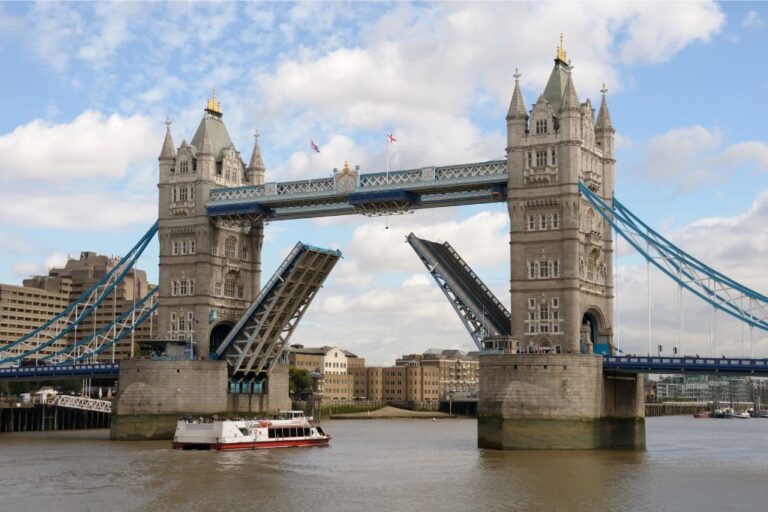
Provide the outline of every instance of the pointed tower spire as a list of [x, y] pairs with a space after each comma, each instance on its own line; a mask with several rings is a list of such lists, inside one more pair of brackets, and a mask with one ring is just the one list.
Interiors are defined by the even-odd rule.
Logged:
[[516, 119], [527, 119], [528, 116], [524, 101], [519, 86], [519, 80], [521, 75], [516, 67], [514, 76], [515, 80], [515, 86], [508, 113], [506, 118], [507, 120]]
[[171, 134], [170, 127], [172, 123], [169, 117], [167, 117], [165, 122], [166, 128], [166, 132], [162, 148], [159, 159], [174, 159], [176, 155], [175, 149]]
[[250, 161], [247, 168], [247, 173], [248, 181], [252, 184], [258, 185], [263, 184], [265, 169], [259, 145], [259, 134], [258, 130], [255, 130], [254, 135], [254, 146]]
[[607, 105], [606, 98], [607, 89], [605, 83], [603, 83], [603, 88], [601, 89], [602, 99], [596, 123], [596, 131], [604, 131], [612, 133], [615, 132]]
[[578, 112], [580, 109], [580, 105], [570, 73], [568, 73], [560, 109], [561, 112], [572, 111]]

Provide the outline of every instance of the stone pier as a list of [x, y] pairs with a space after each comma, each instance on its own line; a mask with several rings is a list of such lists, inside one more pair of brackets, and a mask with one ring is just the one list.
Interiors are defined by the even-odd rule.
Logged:
[[265, 394], [228, 394], [228, 370], [226, 360], [174, 361], [127, 360], [120, 363], [119, 392], [114, 400], [111, 427], [111, 440], [124, 440], [172, 439], [178, 417], [185, 415], [197, 416], [249, 414], [290, 409], [291, 403], [288, 394], [288, 368], [284, 365], [277, 365], [270, 374]]
[[480, 385], [478, 409], [478, 446], [482, 448], [503, 449], [599, 449], [604, 448], [645, 449], [644, 395], [642, 374], [611, 374], [603, 371], [601, 356], [588, 354], [484, 354], [480, 358]]

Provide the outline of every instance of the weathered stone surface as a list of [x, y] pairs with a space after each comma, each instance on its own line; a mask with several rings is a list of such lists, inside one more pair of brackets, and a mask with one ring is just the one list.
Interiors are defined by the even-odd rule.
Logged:
[[284, 365], [277, 365], [270, 375], [266, 394], [252, 394], [232, 395], [228, 394], [228, 371], [226, 361], [165, 361], [127, 360], [121, 362], [119, 380], [120, 389], [113, 403], [111, 439], [120, 440], [172, 439], [176, 422], [182, 415], [203, 416], [269, 412], [290, 409], [291, 405], [288, 394], [288, 368]]
[[603, 374], [602, 357], [588, 354], [500, 354], [496, 355], [482, 355], [480, 359], [480, 385], [478, 409], [478, 445], [485, 448], [506, 449], [572, 449], [625, 448], [642, 449], [645, 445], [642, 376]]

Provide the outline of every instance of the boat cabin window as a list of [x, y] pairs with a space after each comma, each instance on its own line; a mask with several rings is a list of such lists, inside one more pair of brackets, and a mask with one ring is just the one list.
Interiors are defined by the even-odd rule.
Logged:
[[239, 431], [243, 434], [242, 435], [246, 436], [250, 434], [247, 428], [241, 427], [239, 427]]

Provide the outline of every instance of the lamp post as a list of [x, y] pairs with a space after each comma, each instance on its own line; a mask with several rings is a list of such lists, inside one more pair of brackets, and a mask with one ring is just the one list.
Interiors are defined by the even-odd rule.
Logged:
[[312, 415], [319, 424], [321, 411], [319, 405], [322, 398], [322, 391], [320, 383], [322, 382], [323, 376], [318, 370], [309, 372], [309, 376], [312, 380]]

